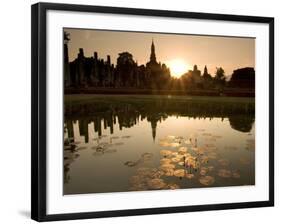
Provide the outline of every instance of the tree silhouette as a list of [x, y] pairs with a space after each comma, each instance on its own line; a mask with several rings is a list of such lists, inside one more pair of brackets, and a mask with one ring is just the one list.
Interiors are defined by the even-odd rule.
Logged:
[[214, 80], [217, 86], [221, 88], [225, 85], [226, 80], [225, 73], [224, 69], [221, 67], [217, 67], [216, 70]]
[[205, 80], [211, 80], [212, 78], [210, 74], [209, 75], [207, 67], [205, 64], [203, 75], [202, 75]]
[[118, 76], [119, 76], [121, 83], [122, 86], [129, 86], [133, 80], [131, 79], [134, 77], [134, 73], [137, 66], [133, 59], [133, 55], [128, 52], [121, 52], [123, 53], [119, 53], [119, 57], [117, 59], [117, 68], [116, 66]]
[[204, 71], [202, 77], [203, 78], [202, 83], [203, 81], [202, 85], [204, 89], [208, 89], [212, 87], [213, 85], [213, 79], [212, 77], [208, 72], [207, 66], [205, 64]]

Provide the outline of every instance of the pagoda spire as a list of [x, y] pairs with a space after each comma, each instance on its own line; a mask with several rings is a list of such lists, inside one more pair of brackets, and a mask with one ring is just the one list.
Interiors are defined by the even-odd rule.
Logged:
[[152, 62], [158, 62], [156, 60], [155, 47], [154, 42], [152, 37], [151, 51], [150, 58], [151, 63]]

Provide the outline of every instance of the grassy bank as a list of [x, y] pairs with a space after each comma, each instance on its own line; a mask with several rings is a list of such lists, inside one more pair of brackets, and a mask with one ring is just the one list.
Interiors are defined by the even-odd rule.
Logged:
[[97, 94], [99, 95], [91, 94], [72, 94], [70, 95], [64, 95], [64, 100], [66, 104], [70, 103], [71, 104], [89, 103], [93, 102], [98, 103], [115, 103], [113, 102], [133, 103], [137, 101], [146, 103], [156, 101], [166, 101], [179, 102], [184, 103], [185, 102], [189, 103], [192, 102], [205, 103], [203, 102], [210, 103], [234, 103], [232, 104], [238, 103], [255, 104], [255, 97], [227, 97], [223, 96], [219, 97], [214, 96], [210, 97], [206, 96], [178, 96], [156, 95], [103, 95]]
[[255, 97], [255, 89], [237, 88], [233, 88], [227, 87], [222, 90], [216, 89], [199, 89], [195, 88], [183, 90], [166, 90], [146, 89], [124, 88], [116, 88], [98, 87], [78, 88], [68, 87], [64, 89], [64, 94], [106, 94], [113, 95], [117, 94], [122, 95], [159, 95], [188, 96], [220, 96], [222, 95], [230, 97]]

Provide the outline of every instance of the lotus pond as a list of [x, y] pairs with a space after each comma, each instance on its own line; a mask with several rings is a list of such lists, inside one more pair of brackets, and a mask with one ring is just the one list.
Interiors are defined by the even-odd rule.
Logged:
[[237, 186], [255, 184], [255, 106], [253, 98], [241, 98], [169, 96], [136, 96], [74, 95], [65, 97], [64, 114], [64, 194], [99, 193], [156, 190], [168, 189]]

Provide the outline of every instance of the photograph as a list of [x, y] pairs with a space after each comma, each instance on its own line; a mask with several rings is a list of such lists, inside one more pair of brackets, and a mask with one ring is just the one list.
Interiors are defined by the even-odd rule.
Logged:
[[208, 187], [217, 188], [255, 185], [255, 47], [256, 37], [207, 35], [188, 33], [169, 33], [117, 30], [88, 29], [64, 27], [61, 34], [63, 46], [63, 121], [63, 195], [163, 190], [174, 191]]

